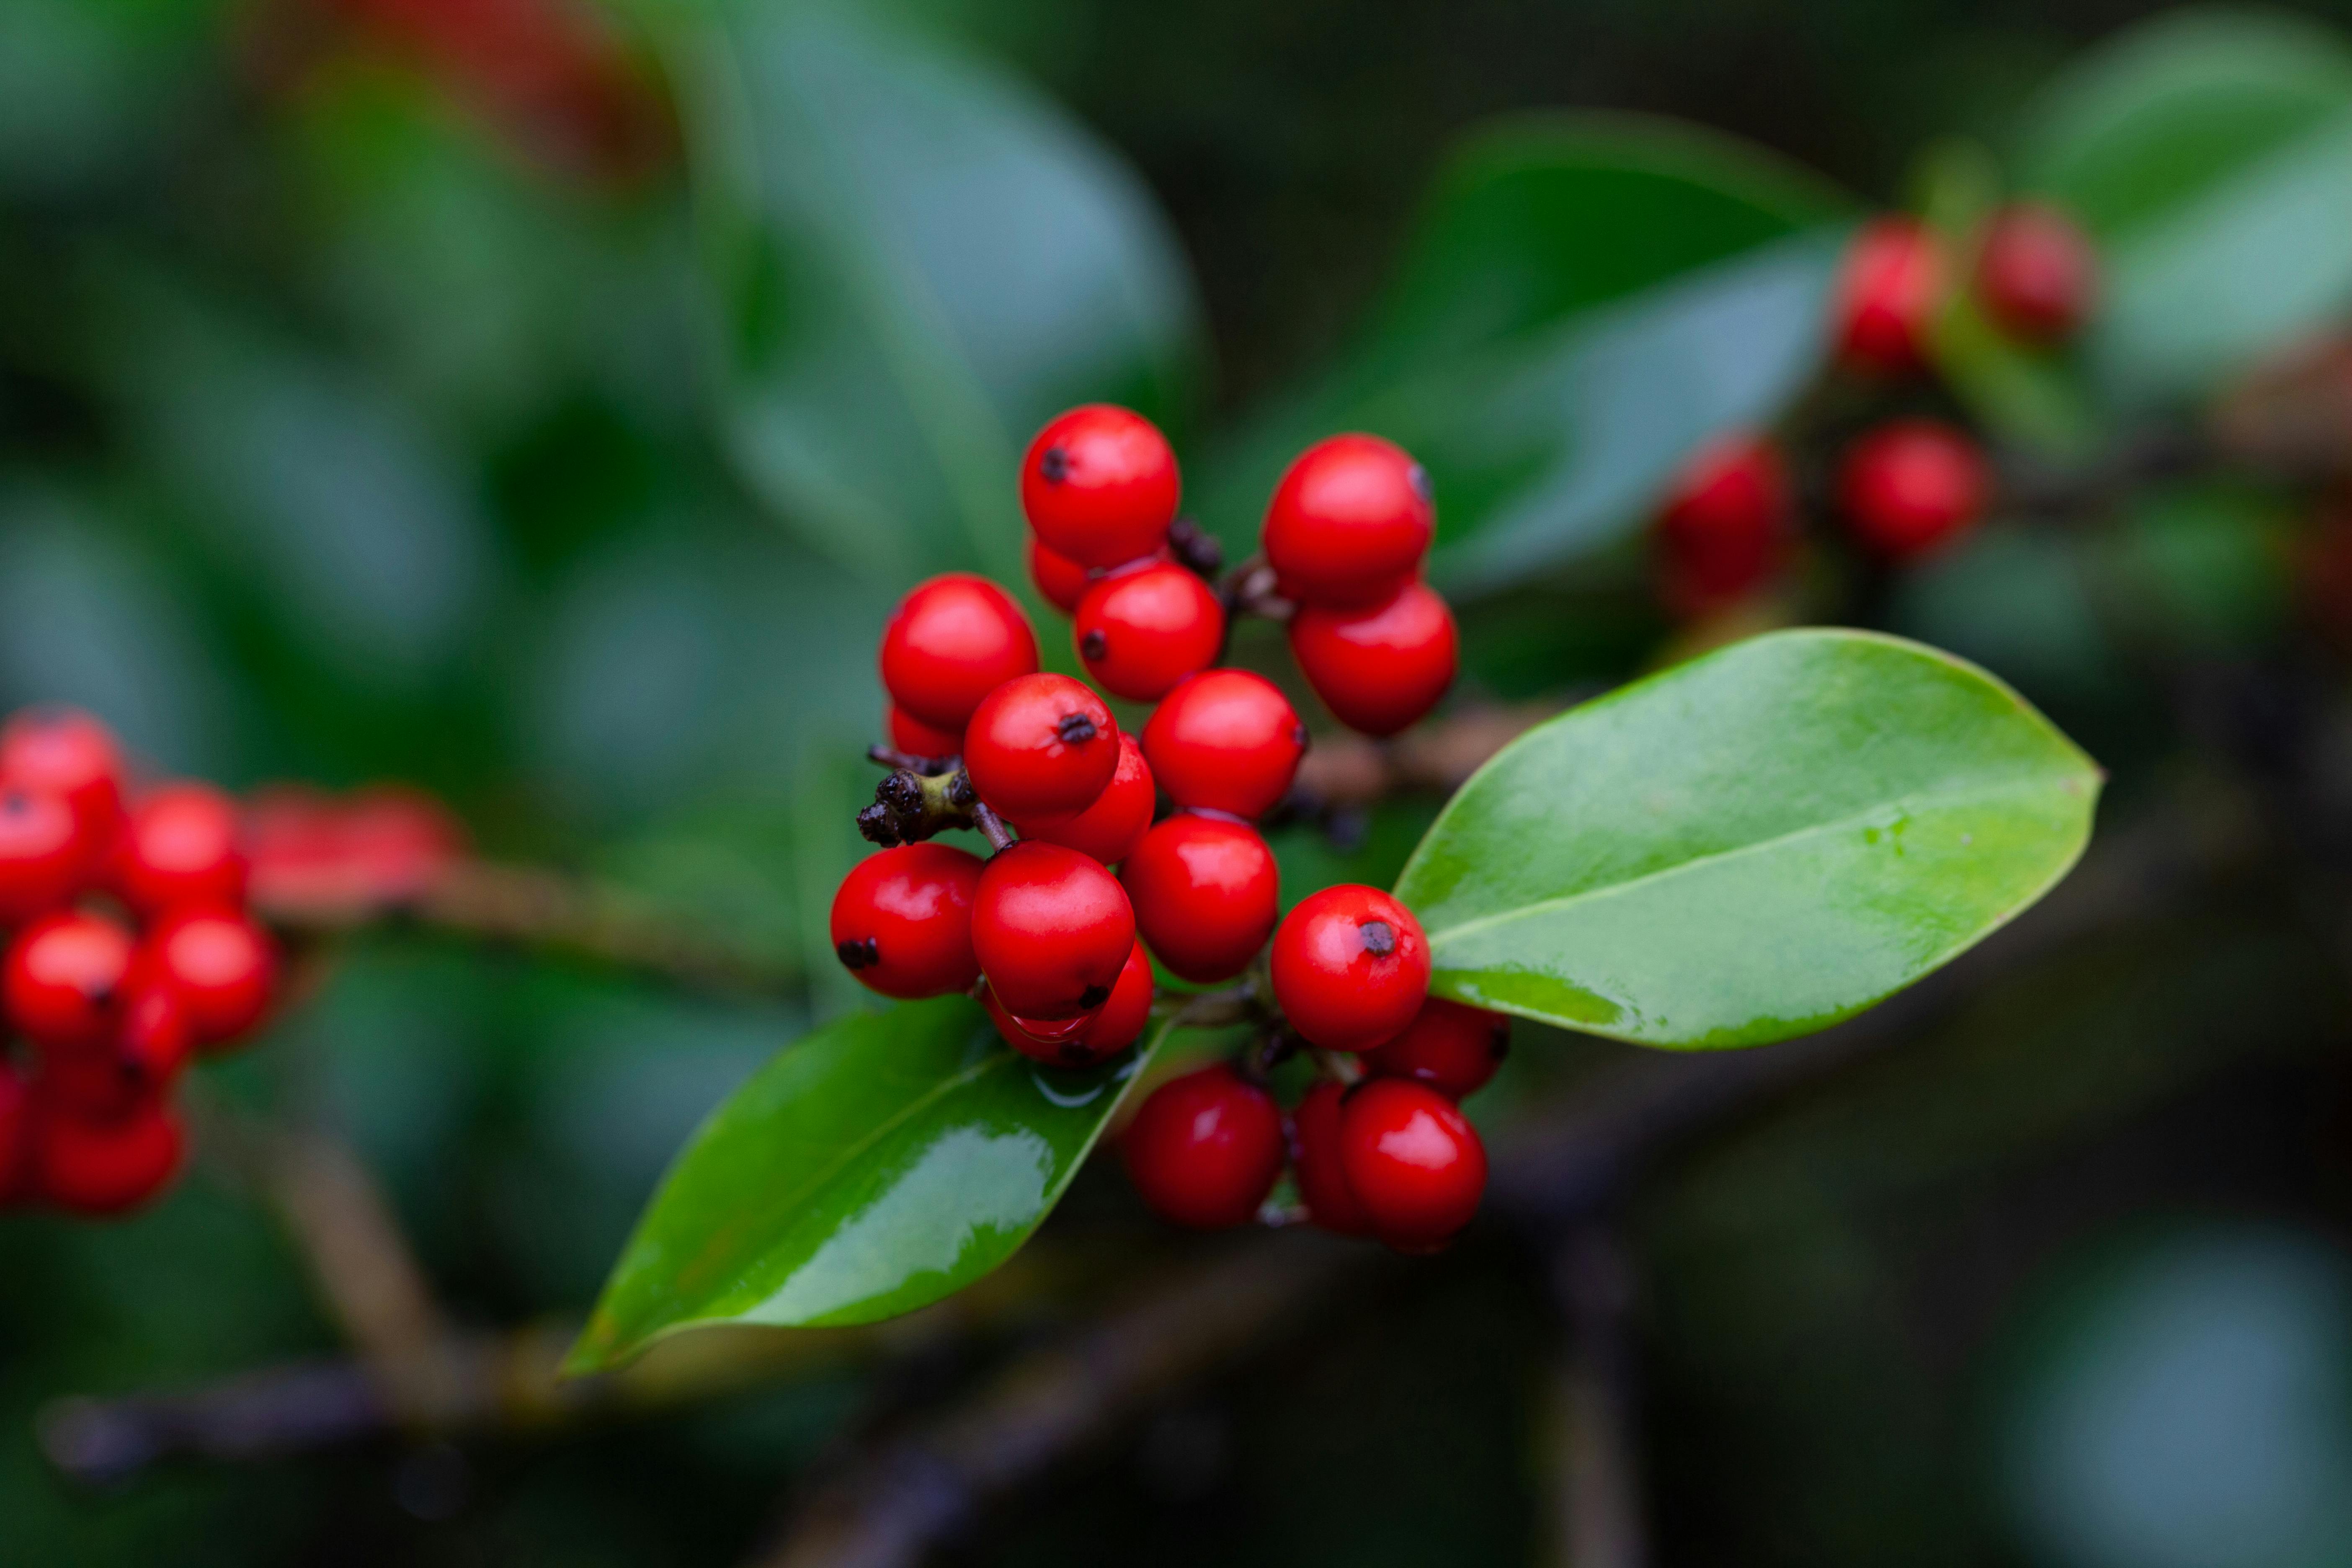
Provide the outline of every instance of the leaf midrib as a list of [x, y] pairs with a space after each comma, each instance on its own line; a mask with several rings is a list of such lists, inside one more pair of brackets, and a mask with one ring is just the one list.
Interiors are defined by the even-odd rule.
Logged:
[[1989, 788], [1979, 784], [1968, 789], [1916, 792], [1891, 797], [1839, 818], [1812, 824], [1766, 838], [1682, 860], [1628, 879], [1485, 915], [1428, 935], [1433, 956], [1444, 942], [1488, 928], [1615, 897], [1643, 887], [1832, 833], [1866, 826], [1890, 811], [1920, 810], [1937, 805], [1987, 800], [2062, 786], [2063, 778], [2076, 776], [2069, 773], [2052, 776], [2014, 775], [2011, 782]]

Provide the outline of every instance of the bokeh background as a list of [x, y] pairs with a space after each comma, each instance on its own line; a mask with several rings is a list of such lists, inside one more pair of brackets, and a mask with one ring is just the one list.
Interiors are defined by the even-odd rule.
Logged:
[[[1330, 3], [563, 4], [554, 0], [12, 0], [0, 9], [0, 700], [87, 704], [156, 773], [335, 787], [405, 780], [449, 803], [485, 857], [556, 868], [739, 945], [772, 984], [702, 994], [575, 960], [394, 930], [341, 943], [257, 1049], [204, 1075], [215, 1103], [341, 1139], [383, 1188], [450, 1318], [487, 1332], [576, 1322], [667, 1160], [711, 1104], [809, 1023], [860, 1004], [823, 938], [880, 710], [872, 642], [896, 594], [938, 569], [1020, 576], [1013, 464], [1030, 430], [1071, 401], [1129, 401], [1171, 431], [1203, 521], [1244, 551], [1273, 468], [1307, 437], [1361, 423], [1397, 433], [1436, 471], [1468, 661], [1455, 709], [1586, 696], [1728, 631], [1801, 618], [1890, 626], [1983, 659], [2046, 707], [2113, 770], [2103, 843], [2195, 860], [2102, 921], [2047, 937], [1885, 1053], [1760, 1100], [1647, 1167], [1620, 1205], [1642, 1510], [1656, 1563], [2312, 1568], [2352, 1563], [2352, 1138], [2346, 593], [2333, 475], [2352, 458], [2335, 342], [2352, 298], [2352, 6], [2170, 18], [2126, 4]], [[0, 1563], [707, 1563], [746, 1561], [811, 1474], [1085, 1310], [1171, 1247], [1109, 1170], [1090, 1173], [1045, 1237], [1084, 1268], [978, 1331], [860, 1358], [782, 1358], [674, 1405], [447, 1434], [386, 1430], [259, 1460], [178, 1458], [97, 1487], [61, 1478], [36, 1437], [56, 1400], [194, 1388], [345, 1351], [289, 1226], [231, 1159], [205, 1158], [165, 1204], [115, 1226], [0, 1215]], [[1515, 1563], [1558, 1555], [1559, 1308], [1547, 1250], [1500, 1220], [1262, 1345], [974, 1523], [953, 1551], [969, 1563]], [[1890, 576], [1843, 557], [1827, 519], [1798, 578], [1729, 627], [1680, 625], [1659, 605], [1639, 528], [1673, 464], [1710, 425], [1790, 418], [1809, 475], [1863, 405], [1817, 375], [1819, 298], [1843, 226], [1874, 205], [1947, 210], [2041, 174], [2076, 192], [2116, 264], [2112, 314], [2046, 388], [1971, 362], [1893, 401], [1960, 412], [1988, 432], [2021, 506], [1920, 570]], [[1666, 115], [1753, 144], [1639, 131], [1733, 195], [1710, 208], [1576, 174], [1573, 150], [1626, 129], [1557, 110]], [[1435, 804], [1407, 797], [1339, 833], [1285, 834], [1286, 898], [1340, 876], [1385, 882]], [[1496, 1115], [1528, 1114], [1625, 1049], [1524, 1029]], [[2052, 148], [2131, 90], [2146, 93], [2143, 160], [2101, 187]], [[2289, 441], [2210, 437], [2279, 385], [2307, 414]]]

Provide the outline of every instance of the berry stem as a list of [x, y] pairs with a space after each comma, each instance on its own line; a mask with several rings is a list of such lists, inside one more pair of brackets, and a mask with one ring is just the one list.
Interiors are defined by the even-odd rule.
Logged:
[[1014, 837], [1000, 816], [988, 806], [975, 799], [970, 808], [971, 824], [981, 831], [994, 849], [1001, 852], [1012, 847], [1015, 841]]
[[951, 773], [960, 766], [960, 759], [952, 756], [941, 758], [920, 756], [879, 744], [867, 747], [866, 755], [868, 760], [887, 768], [911, 772], [919, 775]]

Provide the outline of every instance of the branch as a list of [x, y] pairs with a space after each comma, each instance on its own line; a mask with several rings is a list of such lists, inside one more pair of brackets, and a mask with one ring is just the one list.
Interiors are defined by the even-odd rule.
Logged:
[[470, 940], [541, 951], [656, 976], [696, 989], [761, 994], [795, 994], [803, 979], [796, 961], [752, 952], [634, 895], [543, 868], [465, 860], [448, 867], [425, 891], [391, 906], [360, 907], [345, 902], [310, 902], [282, 898], [257, 901], [257, 912], [272, 925], [303, 935], [333, 935], [382, 923], [404, 924]]
[[1475, 706], [1384, 742], [1350, 735], [1319, 736], [1299, 763], [1290, 804], [1292, 809], [1310, 811], [1364, 807], [1390, 794], [1412, 791], [1448, 795], [1512, 740], [1562, 710], [1552, 703], [1505, 706]]
[[1566, 1326], [1566, 1342], [1554, 1382], [1558, 1490], [1556, 1531], [1565, 1568], [1643, 1568], [1649, 1559], [1634, 1414], [1632, 1267], [1620, 1242], [1606, 1226], [1582, 1226], [1565, 1238], [1552, 1260], [1550, 1285]]

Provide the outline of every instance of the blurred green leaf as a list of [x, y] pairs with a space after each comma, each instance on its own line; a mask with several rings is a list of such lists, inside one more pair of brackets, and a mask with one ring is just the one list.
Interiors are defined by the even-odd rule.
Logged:
[[710, 229], [707, 250], [723, 303], [724, 417], [732, 451], [751, 486], [818, 551], [890, 581], [959, 562], [1019, 581], [1021, 529], [1013, 479], [1027, 436], [1057, 408], [1082, 399], [1120, 399], [1162, 417], [1179, 415], [1197, 343], [1192, 289], [1171, 236], [1133, 174], [1059, 110], [981, 63], [840, 11], [762, 0], [688, 47], [684, 95]]
[[575, 1372], [615, 1365], [670, 1331], [717, 1322], [807, 1327], [871, 1321], [911, 1310], [959, 1289], [1008, 1258], [1053, 1208], [1159, 1039], [1116, 1064], [1076, 1073], [1045, 1068], [1010, 1050], [976, 1004], [960, 995], [851, 1016], [817, 1030], [781, 1054], [714, 1113], [676, 1163], [632, 1239], [569, 1363]]
[[1487, 591], [1607, 545], [1638, 524], [1685, 458], [1724, 428], [1769, 423], [1819, 364], [1822, 309], [1851, 205], [1829, 185], [1731, 139], [1674, 122], [1580, 114], [1516, 121], [1472, 139], [1440, 177], [1391, 291], [1330, 378], [1259, 421], [1212, 471], [1202, 510], [1231, 551], [1246, 552], [1277, 473], [1303, 445], [1338, 429], [1364, 428], [1397, 439], [1426, 465], [1438, 489], [1441, 536], [1432, 572], [1454, 594]]
[[2171, 651], [2242, 649], [2277, 631], [2287, 618], [2291, 601], [2287, 540], [2292, 516], [2271, 497], [2238, 487], [2210, 484], [2163, 489], [2134, 498], [2125, 526], [2107, 542], [2100, 562], [2111, 575], [2118, 610], [2139, 636]]
[[2110, 694], [2125, 672], [2102, 616], [2095, 574], [2085, 561], [2080, 537], [2044, 527], [1992, 523], [1905, 575], [1890, 605], [1890, 621], [1895, 631], [1977, 661], [2043, 697], [2079, 700]]
[[1949, 960], [2038, 899], [2070, 868], [2085, 843], [2102, 776], [2090, 760], [2012, 692], [1977, 668], [1918, 646], [1861, 632], [1798, 631], [1759, 637], [1625, 689], [1542, 725], [1505, 750], [1455, 795], [1396, 884], [1430, 935], [1435, 994], [1592, 1033], [1657, 1046], [1708, 1047], [1760, 1044], [1813, 1031], [1864, 1009]]
[[2344, 311], [2352, 296], [2352, 49], [2334, 30], [2284, 16], [2218, 10], [2179, 13], [2147, 23], [2087, 56], [2046, 89], [2021, 142], [2024, 184], [2069, 206], [2085, 221], [2102, 248], [2105, 300], [2089, 344], [2093, 362], [2106, 385], [2126, 401], [2186, 393]]

